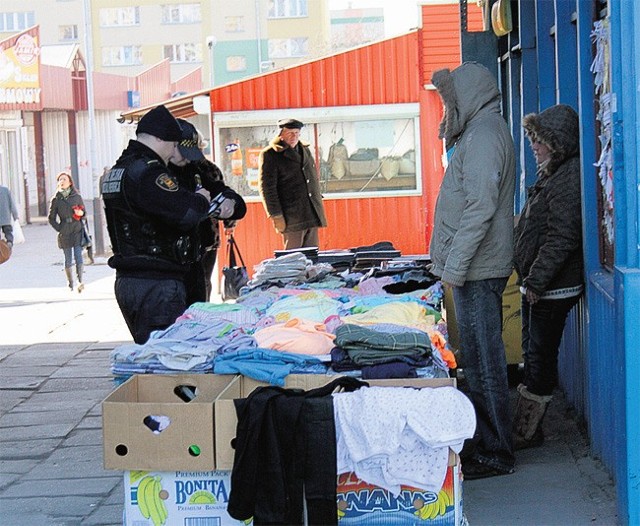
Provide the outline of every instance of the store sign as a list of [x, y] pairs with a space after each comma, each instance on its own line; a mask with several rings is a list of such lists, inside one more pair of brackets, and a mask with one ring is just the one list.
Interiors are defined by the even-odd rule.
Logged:
[[39, 28], [37, 26], [0, 42], [0, 104], [18, 106], [26, 104], [40, 104], [41, 89], [40, 84], [40, 63]]

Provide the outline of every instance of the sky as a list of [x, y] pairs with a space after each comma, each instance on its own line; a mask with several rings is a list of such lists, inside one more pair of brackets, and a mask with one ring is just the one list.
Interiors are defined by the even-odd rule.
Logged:
[[418, 4], [417, 0], [329, 0], [329, 5], [330, 9], [345, 9], [349, 7], [349, 3], [353, 8], [363, 8], [367, 7], [384, 9], [385, 27], [385, 37], [389, 37], [404, 33], [413, 28], [417, 27], [419, 23], [418, 11]]

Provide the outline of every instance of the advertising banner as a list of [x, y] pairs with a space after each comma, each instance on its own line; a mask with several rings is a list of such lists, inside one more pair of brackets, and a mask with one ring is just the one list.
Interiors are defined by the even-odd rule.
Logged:
[[40, 73], [40, 51], [39, 26], [35, 26], [12, 36], [0, 42], [0, 110], [42, 110], [41, 100]]

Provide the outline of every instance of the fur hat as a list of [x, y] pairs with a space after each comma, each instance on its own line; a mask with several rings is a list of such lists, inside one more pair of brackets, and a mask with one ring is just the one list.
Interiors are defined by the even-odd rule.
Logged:
[[138, 124], [136, 131], [136, 135], [144, 133], [154, 136], [164, 141], [171, 142], [178, 142], [182, 140], [182, 130], [179, 123], [164, 105], [160, 105], [147, 112], [141, 119]]

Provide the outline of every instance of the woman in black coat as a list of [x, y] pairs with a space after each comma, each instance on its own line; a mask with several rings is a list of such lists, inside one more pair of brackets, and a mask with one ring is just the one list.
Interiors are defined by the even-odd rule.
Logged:
[[57, 177], [57, 192], [51, 201], [48, 220], [51, 225], [58, 233], [58, 245], [64, 252], [64, 268], [70, 290], [74, 289], [73, 275], [72, 270], [73, 260], [75, 260], [76, 270], [78, 281], [78, 293], [82, 292], [84, 288], [83, 279], [83, 259], [82, 255], [83, 247], [83, 227], [82, 220], [85, 215], [85, 206], [81, 195], [76, 191], [71, 175], [62, 171]]

